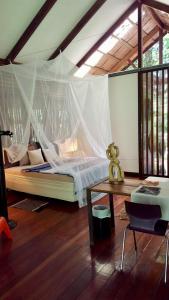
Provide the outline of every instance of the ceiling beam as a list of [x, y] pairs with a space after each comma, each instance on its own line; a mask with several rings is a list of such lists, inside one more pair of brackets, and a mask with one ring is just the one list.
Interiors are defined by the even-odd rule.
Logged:
[[128, 60], [129, 65], [132, 65], [134, 69], [137, 69], [136, 64], [135, 66], [134, 62], [129, 59]]
[[146, 8], [149, 12], [158, 26], [159, 26], [159, 28], [163, 30], [167, 30], [169, 33], [169, 25], [163, 22], [162, 21], [154, 9], [148, 6]]
[[8, 63], [8, 61], [6, 59], [0, 58], [0, 65], [2, 66], [3, 65], [7, 65]]
[[77, 64], [78, 68], [79, 67], [93, 54], [106, 39], [120, 26], [123, 22], [137, 7], [137, 1], [135, 1], [125, 12], [111, 27], [107, 30], [104, 34], [89, 50], [82, 58]]
[[168, 25], [164, 23], [164, 29], [169, 32], [169, 25]]
[[49, 58], [49, 60], [52, 59], [56, 58], [59, 54], [61, 50], [62, 53], [68, 46], [71, 42], [82, 29], [88, 22], [96, 13], [100, 8], [107, 0], [97, 0], [90, 8], [86, 13], [75, 26], [72, 30], [61, 43]]
[[155, 0], [141, 0], [142, 4], [144, 4], [151, 7], [156, 9], [159, 10], [163, 11], [167, 13], [169, 13], [169, 5], [159, 2]]
[[138, 38], [138, 67], [141, 68], [142, 66], [142, 62], [143, 46], [143, 34], [142, 29], [143, 25], [142, 18], [142, 7], [143, 7], [141, 2], [139, 0], [138, 3], [138, 30], [137, 34]]
[[147, 9], [155, 22], [158, 27], [163, 30], [164, 28], [164, 24], [161, 20], [157, 14], [154, 10], [153, 8], [149, 7], [147, 7]]
[[[9, 65], [11, 63], [6, 59], [0, 58], [0, 64], [1, 66], [5, 65]], [[13, 64], [17, 64], [20, 65], [20, 63], [15, 61], [14, 63], [13, 61]]]
[[31, 36], [45, 17], [57, 1], [58, 0], [46, 0], [46, 1], [33, 19], [22, 35], [17, 42], [6, 58], [9, 61], [13, 62], [13, 61], [24, 46], [27, 42]]
[[[137, 46], [132, 49], [134, 50], [129, 51], [127, 55], [126, 55], [124, 59], [123, 59], [113, 67], [110, 71], [111, 72], [115, 72], [120, 71], [124, 66], [125, 68], [126, 61], [128, 65], [128, 60], [134, 61], [138, 56], [138, 48]], [[154, 35], [158, 32], [159, 32], [159, 29], [157, 25], [148, 35], [143, 38], [143, 52], [145, 52], [145, 49], [148, 49], [146, 48], [144, 48], [144, 44], [146, 44], [149, 40], [153, 38]], [[153, 43], [155, 43], [154, 40]], [[134, 58], [131, 57], [135, 56], [134, 57]]]
[[163, 62], [163, 30], [161, 29], [159, 29], [159, 64], [162, 64]]

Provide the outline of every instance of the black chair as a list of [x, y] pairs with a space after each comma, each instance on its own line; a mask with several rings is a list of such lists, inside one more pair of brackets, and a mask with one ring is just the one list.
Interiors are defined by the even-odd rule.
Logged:
[[168, 254], [168, 241], [169, 237], [166, 232], [168, 224], [168, 222], [160, 219], [162, 214], [161, 213], [161, 209], [159, 205], [153, 205], [137, 203], [125, 201], [125, 205], [126, 211], [129, 217], [129, 223], [125, 229], [124, 228], [123, 241], [121, 259], [121, 263], [120, 267], [121, 271], [123, 270], [123, 266], [124, 254], [125, 245], [126, 231], [128, 230], [132, 230], [133, 232], [135, 251], [137, 251], [136, 237], [135, 234], [136, 231], [165, 237], [166, 241], [165, 265], [165, 276], [164, 280], [166, 284], [167, 278]]

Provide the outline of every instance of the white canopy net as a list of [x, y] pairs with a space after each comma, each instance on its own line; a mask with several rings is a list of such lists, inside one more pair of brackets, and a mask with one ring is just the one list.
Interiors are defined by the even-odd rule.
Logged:
[[[83, 79], [78, 79], [73, 76], [75, 69], [74, 65], [67, 60], [62, 54], [56, 59], [48, 62], [36, 61], [32, 63], [20, 65], [12, 64], [0, 67], [0, 127], [4, 130], [9, 130], [13, 132], [13, 138], [6, 137], [3, 139], [4, 147], [8, 148], [8, 155], [11, 162], [15, 162], [20, 160], [25, 155], [30, 141], [35, 140], [40, 143], [42, 150], [46, 149], [49, 155], [47, 160], [52, 167], [50, 172], [57, 173], [68, 174], [74, 177], [75, 181], [75, 188], [80, 207], [86, 203], [82, 192], [85, 187], [107, 176], [108, 172], [107, 166], [108, 160], [105, 165], [106, 149], [111, 140], [111, 131], [109, 111], [108, 86], [108, 76], [93, 76]], [[57, 145], [59, 152], [55, 151]]]

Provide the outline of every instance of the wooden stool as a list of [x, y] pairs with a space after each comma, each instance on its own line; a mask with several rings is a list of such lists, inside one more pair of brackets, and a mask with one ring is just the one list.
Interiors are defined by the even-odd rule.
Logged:
[[5, 218], [4, 217], [0, 217], [0, 234], [3, 232], [6, 236], [8, 239], [12, 239], [11, 232], [9, 228], [8, 224]]

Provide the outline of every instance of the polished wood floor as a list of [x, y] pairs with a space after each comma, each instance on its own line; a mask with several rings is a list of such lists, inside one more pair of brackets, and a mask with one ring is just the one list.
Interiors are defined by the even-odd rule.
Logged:
[[[164, 300], [169, 300], [169, 282], [165, 285], [163, 282], [163, 264], [164, 246], [160, 237], [154, 237], [141, 234], [137, 234], [138, 246], [139, 247], [137, 260], [134, 252], [132, 234], [129, 233], [126, 246], [126, 252], [124, 272], [119, 272], [120, 255], [123, 230], [127, 222], [119, 219], [119, 213], [123, 205], [124, 197], [117, 197], [115, 200], [116, 228], [110, 239], [98, 242], [95, 247], [91, 250], [89, 246], [88, 233], [87, 211], [86, 208], [78, 209], [77, 205], [56, 201], [40, 212], [29, 212], [14, 208], [9, 208], [9, 215], [11, 219], [15, 219], [18, 223], [17, 227], [12, 231], [13, 241], [11, 242], [0, 236], [0, 300], [15, 300], [28, 299], [55, 300], [59, 299], [66, 300], [72, 300], [74, 299], [85, 300], [95, 299], [102, 300], [114, 299], [145, 300], [157, 299]], [[9, 203], [24, 198], [24, 194], [10, 193], [8, 195]]]

